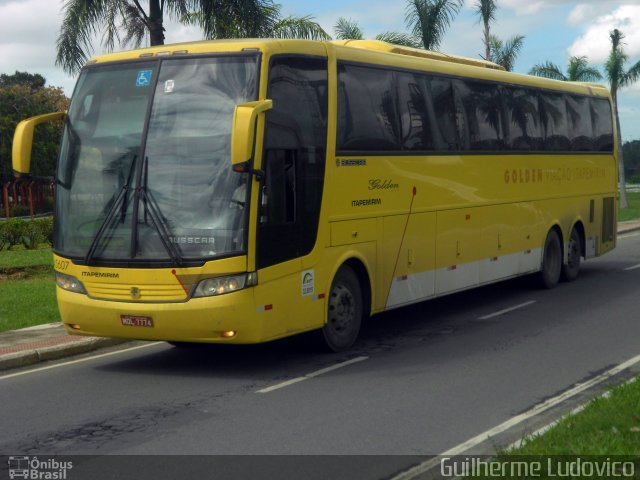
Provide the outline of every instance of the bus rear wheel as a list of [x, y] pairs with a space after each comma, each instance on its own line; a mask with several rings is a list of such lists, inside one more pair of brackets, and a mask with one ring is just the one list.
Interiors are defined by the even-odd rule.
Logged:
[[582, 253], [581, 248], [581, 238], [576, 228], [573, 228], [570, 235], [567, 254], [567, 263], [562, 266], [562, 279], [567, 282], [575, 280], [578, 276], [580, 268], [581, 258]]
[[556, 231], [552, 229], [549, 232], [546, 238], [543, 249], [543, 256], [541, 270], [539, 273], [539, 279], [542, 287], [548, 289], [552, 289], [558, 284], [562, 269], [562, 250], [560, 240]]
[[338, 271], [333, 281], [329, 295], [327, 309], [327, 321], [321, 332], [324, 346], [332, 352], [343, 352], [353, 345], [359, 333], [363, 314], [363, 308], [362, 291], [357, 277], [352, 269], [344, 264]]

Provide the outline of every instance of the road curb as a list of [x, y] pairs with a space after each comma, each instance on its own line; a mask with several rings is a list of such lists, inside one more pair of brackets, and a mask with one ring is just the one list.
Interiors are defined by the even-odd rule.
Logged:
[[5, 354], [0, 357], [0, 371], [32, 365], [36, 363], [64, 358], [68, 356], [75, 355], [128, 342], [130, 340], [115, 338], [99, 338], [93, 337], [65, 344], [22, 351]]

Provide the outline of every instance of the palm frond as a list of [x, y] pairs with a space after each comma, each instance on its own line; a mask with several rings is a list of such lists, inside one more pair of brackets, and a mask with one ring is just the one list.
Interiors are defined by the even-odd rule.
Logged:
[[438, 48], [442, 41], [445, 33], [451, 23], [462, 7], [463, 0], [409, 0], [406, 10], [405, 22], [410, 31], [413, 36], [421, 38], [423, 47], [428, 50], [433, 50]]
[[91, 40], [98, 30], [109, 4], [116, 3], [120, 0], [67, 0], [63, 6], [64, 15], [59, 35], [56, 41], [57, 53], [55, 64], [62, 67], [67, 73], [74, 74], [78, 72], [87, 60], [88, 52], [92, 49]]
[[474, 12], [478, 17], [478, 22], [482, 22], [485, 25], [496, 19], [496, 14], [498, 7], [496, 0], [478, 0], [474, 6]]
[[589, 82], [602, 80], [603, 77], [597, 68], [589, 66], [587, 56], [574, 56], [569, 59], [567, 71], [567, 76], [569, 81]]
[[380, 34], [376, 35], [376, 40], [384, 41], [388, 43], [415, 48], [422, 48], [422, 43], [420, 38], [405, 33], [391, 32], [385, 32]]
[[130, 44], [137, 48], [142, 44], [148, 29], [148, 26], [145, 19], [139, 9], [132, 5], [128, 5], [124, 8], [123, 15], [123, 20], [121, 26], [125, 33], [124, 37], [122, 39], [122, 45], [128, 45]]
[[567, 81], [568, 79], [561, 71], [559, 66], [549, 61], [545, 62], [547, 63], [541, 64], [536, 64], [529, 72], [530, 76], [531, 75], [563, 81]]
[[524, 40], [525, 36], [520, 35], [516, 35], [504, 42], [494, 36], [491, 36], [491, 48], [493, 61], [503, 67], [508, 71], [512, 71], [517, 57], [519, 54], [524, 44]]
[[334, 27], [334, 32], [336, 39], [345, 40], [360, 40], [364, 38], [364, 35], [357, 22], [351, 19], [347, 19], [343, 17], [339, 17]]
[[312, 16], [297, 17], [293, 16], [289, 16], [280, 20], [274, 25], [270, 36], [277, 38], [292, 38], [314, 40], [330, 40], [331, 38], [313, 18]]

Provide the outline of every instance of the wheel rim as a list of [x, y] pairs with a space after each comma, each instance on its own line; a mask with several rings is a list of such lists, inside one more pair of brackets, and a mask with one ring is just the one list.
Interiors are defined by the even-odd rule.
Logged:
[[354, 296], [349, 290], [342, 285], [336, 285], [332, 291], [329, 303], [329, 323], [334, 331], [339, 334], [345, 333], [353, 323], [356, 316], [356, 309]]
[[569, 244], [568, 260], [567, 261], [569, 269], [574, 269], [579, 265], [580, 259], [580, 252], [579, 243], [572, 234]]

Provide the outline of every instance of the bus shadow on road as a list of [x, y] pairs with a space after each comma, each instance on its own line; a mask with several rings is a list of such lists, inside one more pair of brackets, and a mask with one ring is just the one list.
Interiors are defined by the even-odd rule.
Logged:
[[[135, 357], [111, 362], [98, 368], [109, 371], [133, 374], [168, 375], [219, 378], [287, 377], [300, 374], [361, 355], [375, 355], [386, 351], [410, 348], [420, 343], [440, 340], [458, 333], [472, 335], [476, 330], [512, 320], [508, 317], [479, 322], [477, 318], [489, 312], [499, 310], [507, 306], [534, 299], [539, 303], [562, 297], [563, 308], [571, 308], [572, 302], [583, 303], [590, 290], [601, 283], [604, 275], [609, 277], [608, 288], [622, 290], [636, 287], [622, 279], [610, 278], [611, 266], [600, 264], [586, 264], [576, 282], [560, 284], [556, 289], [548, 291], [536, 287], [534, 277], [522, 277], [410, 305], [376, 315], [363, 323], [359, 339], [348, 353], [324, 353], [314, 338], [314, 332], [256, 345], [197, 344], [173, 346], [168, 343], [160, 350], [139, 352]], [[554, 319], [540, 319], [540, 327]]]

